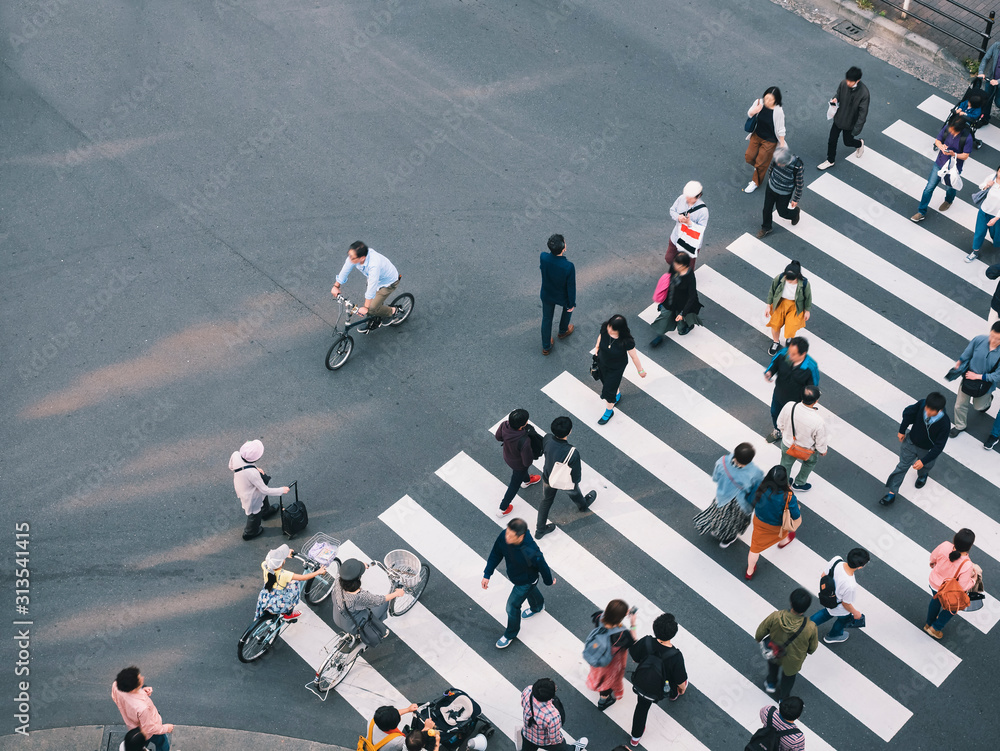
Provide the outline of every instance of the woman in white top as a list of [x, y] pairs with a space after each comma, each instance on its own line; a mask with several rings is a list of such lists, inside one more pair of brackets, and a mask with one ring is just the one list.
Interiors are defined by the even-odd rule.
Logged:
[[979, 186], [981, 190], [988, 190], [987, 194], [979, 207], [972, 245], [972, 251], [965, 260], [970, 263], [979, 257], [979, 252], [988, 231], [994, 248], [998, 246], [996, 235], [998, 218], [1000, 218], [1000, 190], [997, 186], [1000, 175], [1000, 168], [996, 173]]
[[743, 192], [752, 193], [763, 183], [776, 146], [786, 147], [785, 134], [785, 119], [782, 107], [781, 93], [779, 87], [769, 87], [760, 99], [755, 100], [747, 112], [747, 118], [756, 118], [752, 129], [747, 138], [749, 144], [745, 154], [745, 162], [754, 167], [754, 174]]

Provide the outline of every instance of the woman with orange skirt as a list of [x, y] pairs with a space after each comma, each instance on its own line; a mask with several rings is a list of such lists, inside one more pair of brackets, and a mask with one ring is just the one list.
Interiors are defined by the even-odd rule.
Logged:
[[[599, 692], [598, 708], [602, 712], [624, 696], [624, 678], [629, 648], [635, 642], [634, 633], [636, 626], [636, 616], [634, 612], [630, 613], [628, 604], [619, 598], [609, 602], [605, 610], [594, 614], [592, 618], [595, 627], [606, 629], [611, 635], [612, 660], [608, 665], [601, 667], [591, 666], [586, 683], [588, 689]], [[630, 627], [626, 629], [622, 625], [626, 615], [630, 615]]]
[[[754, 515], [753, 513], [751, 544], [745, 577], [749, 581], [755, 573], [760, 553], [776, 544], [781, 549], [793, 541], [801, 519], [800, 508], [790, 486], [787, 470], [779, 464], [771, 468], [760, 483], [753, 498]], [[787, 507], [792, 521], [792, 530], [787, 531], [782, 528], [784, 511]]]

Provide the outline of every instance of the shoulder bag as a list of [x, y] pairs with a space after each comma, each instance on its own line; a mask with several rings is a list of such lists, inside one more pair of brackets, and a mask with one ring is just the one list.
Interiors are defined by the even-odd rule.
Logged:
[[783, 539], [788, 533], [796, 531], [802, 523], [801, 510], [799, 519], [792, 519], [790, 513], [789, 505], [792, 495], [790, 491], [786, 493], [784, 512], [782, 516], [781, 535]]
[[796, 632], [783, 643], [779, 644], [770, 638], [770, 633], [759, 642], [761, 653], [765, 660], [771, 661], [780, 659], [785, 655], [787, 647], [799, 636], [806, 626], [808, 620], [803, 614], [803, 622]]
[[[704, 233], [706, 226], [692, 222], [687, 224], [681, 223], [677, 246], [692, 256], [696, 256], [703, 243]], [[690, 214], [702, 208], [707, 208], [704, 203], [700, 203], [692, 207], [682, 214], [682, 216], [690, 216]]]
[[590, 373], [595, 381], [601, 381], [602, 375], [599, 362], [599, 358], [597, 354], [594, 354], [592, 360], [590, 368]]
[[956, 571], [954, 576], [944, 581], [938, 591], [935, 594], [933, 598], [938, 600], [942, 608], [953, 614], [966, 609], [971, 603], [971, 599], [968, 593], [962, 589], [959, 583], [959, 577], [962, 571], [963, 565], [966, 561], [963, 561]]
[[[724, 457], [723, 462], [723, 467], [726, 474], [731, 483], [741, 492], [746, 492], [746, 488], [745, 488], [736, 481], [728, 468], [728, 463], [727, 458]], [[734, 499], [739, 496], [738, 495], [734, 497]]]
[[754, 132], [757, 122], [757, 114], [752, 116], [748, 116], [744, 128], [745, 132], [749, 134]]
[[[981, 397], [987, 394], [993, 385], [991, 382], [983, 380], [970, 380], [964, 377], [964, 372], [961, 387], [962, 392], [971, 397], [976, 398]], [[1000, 365], [1000, 356], [997, 361], [984, 375], [994, 373]], [[965, 372], [969, 372], [967, 367]]]
[[553, 467], [549, 474], [547, 484], [551, 487], [560, 490], [573, 490], [576, 484], [572, 478], [572, 469], [570, 465], [570, 461], [575, 451], [575, 447], [571, 447], [563, 461], [554, 463]]
[[785, 451], [786, 454], [797, 460], [804, 462], [810, 459], [816, 451], [796, 444], [796, 432], [794, 420], [794, 416], [795, 408], [798, 406], [797, 403], [792, 406], [790, 418], [792, 430], [792, 444]]

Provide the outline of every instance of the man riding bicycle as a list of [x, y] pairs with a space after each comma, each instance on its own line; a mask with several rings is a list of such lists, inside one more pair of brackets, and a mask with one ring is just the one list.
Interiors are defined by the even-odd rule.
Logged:
[[331, 290], [334, 297], [339, 296], [341, 286], [346, 282], [351, 271], [356, 267], [369, 280], [365, 296], [365, 303], [357, 312], [363, 316], [370, 315], [381, 320], [376, 323], [371, 321], [363, 331], [367, 333], [382, 323], [388, 324], [400, 309], [384, 305], [385, 301], [398, 286], [401, 277], [393, 264], [384, 256], [372, 250], [363, 241], [356, 241], [350, 245], [346, 261]]

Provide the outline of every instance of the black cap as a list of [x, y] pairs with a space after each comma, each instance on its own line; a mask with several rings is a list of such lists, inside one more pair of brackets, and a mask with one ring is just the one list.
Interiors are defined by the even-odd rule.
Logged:
[[361, 578], [365, 570], [365, 565], [360, 561], [356, 559], [348, 559], [341, 564], [339, 570], [339, 578], [345, 581], [352, 581]]

